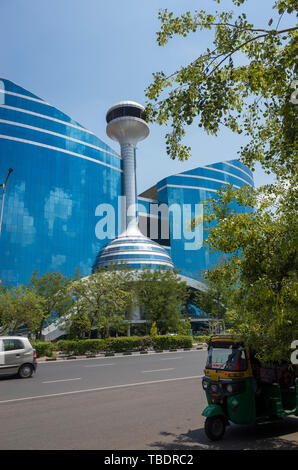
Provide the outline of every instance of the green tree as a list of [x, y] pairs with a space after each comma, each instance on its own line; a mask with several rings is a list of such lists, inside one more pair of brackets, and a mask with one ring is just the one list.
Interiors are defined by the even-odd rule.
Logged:
[[177, 330], [181, 317], [182, 312], [188, 296], [188, 289], [186, 283], [180, 279], [177, 271], [173, 271], [166, 269], [160, 269], [152, 270], [149, 268], [144, 268], [139, 274], [136, 282], [137, 294], [139, 304], [143, 306], [145, 310], [145, 318], [151, 322], [155, 322], [159, 332], [163, 334], [168, 332]]
[[193, 297], [193, 301], [194, 305], [207, 314], [217, 320], [224, 319], [228, 306], [229, 295], [229, 291], [227, 287], [226, 280], [223, 283], [222, 280], [217, 278], [213, 278], [203, 277], [204, 284], [206, 285], [206, 290], [200, 290], [196, 291]]
[[12, 334], [17, 332], [22, 326], [29, 330], [29, 334], [32, 334], [40, 323], [43, 314], [44, 304], [44, 300], [35, 290], [19, 284], [17, 287], [9, 289], [3, 289], [0, 294], [0, 330], [1, 334]]
[[128, 320], [130, 318], [130, 314], [129, 313], [125, 315], [125, 318], [119, 317], [114, 320], [110, 329], [114, 336], [115, 333], [116, 335], [117, 336], [127, 336], [128, 331], [130, 324]]
[[103, 268], [99, 269], [93, 274], [85, 278], [75, 281], [72, 285], [73, 293], [77, 300], [77, 307], [87, 315], [91, 323], [91, 327], [103, 329], [103, 338], [109, 337], [111, 324], [119, 324], [128, 319], [129, 315], [130, 307], [133, 301], [132, 274], [128, 269], [117, 267], [117, 270], [113, 266], [108, 269]]
[[[210, 221], [209, 235], [207, 241], [210, 250], [219, 250], [229, 255], [222, 263], [206, 273], [207, 278], [213, 283], [234, 287], [229, 290], [228, 309], [226, 315], [227, 322], [232, 325], [235, 332], [239, 333], [245, 340], [247, 345], [255, 348], [262, 359], [266, 361], [275, 361], [290, 360], [290, 345], [298, 336], [298, 303], [297, 276], [298, 218], [293, 206], [297, 199], [296, 190], [289, 186], [275, 185], [273, 193], [272, 188], [266, 193], [245, 188], [234, 191], [230, 188], [220, 191], [219, 199], [206, 202], [206, 221]], [[240, 213], [233, 209], [235, 197], [239, 206], [250, 204], [255, 210], [249, 213]], [[218, 225], [211, 224], [215, 219]]]
[[[44, 275], [40, 276], [36, 270], [32, 276], [28, 286], [36, 291], [44, 300], [44, 309], [42, 317], [37, 329], [36, 330], [36, 335], [37, 339], [41, 339], [43, 329], [48, 321], [55, 318], [64, 316], [70, 309], [73, 303], [73, 297], [70, 288], [73, 278], [64, 277], [60, 272], [45, 273]], [[79, 276], [76, 273], [76, 278]]]
[[85, 334], [87, 334], [89, 338], [90, 337], [91, 329], [91, 324], [90, 320], [87, 315], [81, 312], [74, 315], [72, 316], [71, 323], [69, 327], [69, 337], [72, 339], [82, 339]]
[[152, 337], [156, 337], [158, 336], [158, 332], [156, 322], [154, 321], [151, 326], [150, 331], [150, 336]]
[[177, 332], [179, 335], [183, 335], [188, 336], [191, 334], [191, 323], [189, 319], [187, 318], [180, 320], [177, 330]]
[[[223, 12], [210, 13], [203, 11], [188, 12], [176, 17], [166, 9], [159, 12], [161, 28], [157, 35], [158, 46], [164, 46], [175, 35], [185, 36], [203, 31], [210, 32], [210, 44], [189, 64], [172, 73], [158, 72], [153, 74], [154, 80], [145, 92], [149, 100], [147, 107], [148, 119], [163, 124], [171, 124], [171, 132], [166, 134], [167, 152], [172, 159], [186, 160], [191, 155], [191, 149], [182, 143], [186, 127], [195, 123], [209, 134], [218, 135], [222, 125], [239, 134], [244, 134], [249, 142], [238, 151], [242, 161], [253, 168], [256, 161], [260, 162], [267, 171], [272, 171], [281, 178], [295, 177], [297, 166], [297, 109], [293, 81], [296, 77], [297, 63], [297, 27], [282, 27], [287, 18], [294, 16], [297, 5], [296, 0], [276, 0], [268, 3], [268, 21], [261, 29], [248, 21], [245, 13]], [[232, 0], [236, 7], [241, 7], [247, 0]], [[198, 35], [198, 49], [200, 45], [200, 35]]]
[[230, 305], [231, 293], [234, 289], [234, 285], [226, 279], [221, 279], [220, 277], [208, 276], [209, 272], [207, 271], [205, 275], [203, 275], [203, 281], [206, 288], [205, 290], [199, 290], [194, 293], [192, 303], [202, 311], [206, 313], [208, 318], [208, 330], [209, 334], [213, 334], [221, 332], [225, 328], [226, 316]]

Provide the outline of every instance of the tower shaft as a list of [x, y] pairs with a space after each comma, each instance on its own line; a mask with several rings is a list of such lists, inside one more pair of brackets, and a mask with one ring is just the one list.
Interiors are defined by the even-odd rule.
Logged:
[[136, 168], [135, 149], [135, 145], [128, 143], [121, 143], [121, 155], [123, 162], [123, 192], [126, 199], [126, 229], [131, 228], [137, 227], [137, 215], [136, 184]]

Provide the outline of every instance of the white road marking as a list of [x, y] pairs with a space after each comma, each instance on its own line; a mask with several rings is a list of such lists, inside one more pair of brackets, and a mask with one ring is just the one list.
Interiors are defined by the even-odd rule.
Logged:
[[168, 368], [166, 369], [162, 369], [150, 370], [146, 370], [142, 371], [142, 373], [146, 373], [155, 372], [165, 371], [174, 370], [174, 368]]
[[162, 358], [160, 359], [164, 361], [167, 360], [172, 360], [181, 359], [184, 357], [179, 356], [181, 357], [174, 357], [166, 358]]
[[114, 363], [110, 363], [108, 364], [101, 364], [87, 365], [83, 366], [89, 368], [98, 367], [104, 367], [108, 366], [117, 365]]
[[137, 386], [154, 384], [168, 382], [186, 380], [196, 379], [204, 377], [204, 375], [200, 375], [196, 376], [182, 377], [177, 378], [165, 379], [153, 381], [148, 381], [129, 384], [124, 384], [97, 388], [81, 390], [67, 392], [63, 392], [54, 394], [43, 395], [35, 396], [20, 398], [5, 400], [0, 401], [0, 405], [1, 404], [24, 401], [37, 399], [44, 398], [49, 398], [54, 397], [65, 396], [73, 394], [79, 394], [88, 392], [103, 391], [107, 390], [125, 388]]
[[41, 383], [47, 384], [52, 383], [62, 382], [73, 381], [80, 380], [83, 378], [73, 378], [69, 379], [64, 379], [49, 381], [45, 381]]

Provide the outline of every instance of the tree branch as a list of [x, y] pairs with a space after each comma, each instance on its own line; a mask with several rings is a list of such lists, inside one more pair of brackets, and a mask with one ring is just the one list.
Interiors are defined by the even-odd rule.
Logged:
[[247, 44], [263, 37], [269, 36], [268, 35], [269, 33], [274, 32], [274, 34], [281, 34], [281, 33], [293, 31], [298, 30], [298, 27], [292, 27], [294, 28], [289, 28], [284, 30], [276, 31], [275, 30], [271, 31], [268, 33], [260, 35], [254, 37], [249, 39], [241, 44], [235, 49], [233, 50], [222, 59], [207, 76], [207, 77], [211, 75], [226, 59], [230, 57], [236, 52], [246, 45]]
[[[278, 31], [276, 30], [254, 29], [244, 29], [242, 30], [257, 32], [265, 32], [265, 34], [253, 37], [248, 40], [244, 42], [239, 46], [224, 57], [222, 61], [207, 75], [207, 77], [211, 75], [226, 59], [230, 57], [248, 43], [252, 42], [257, 39], [268, 36], [268, 34], [272, 33], [277, 34], [281, 34], [287, 32], [298, 30], [298, 26]], [[189, 67], [194, 66], [198, 60], [209, 57], [216, 52], [217, 48], [207, 54], [201, 56], [193, 61], [193, 62], [189, 64]], [[218, 58], [224, 54], [219, 54], [211, 60], [211, 62], [206, 66], [205, 70]], [[167, 76], [164, 80], [167, 80], [178, 74], [181, 71], [179, 70]], [[230, 25], [235, 27], [235, 25]], [[216, 24], [220, 25], [221, 23]], [[227, 22], [226, 25], [229, 25]], [[224, 25], [226, 23], [222, 23]], [[215, 25], [215, 23], [212, 24]]]

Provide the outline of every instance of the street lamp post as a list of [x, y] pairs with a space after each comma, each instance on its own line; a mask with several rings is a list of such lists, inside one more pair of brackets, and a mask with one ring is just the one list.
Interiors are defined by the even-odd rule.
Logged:
[[0, 234], [1, 236], [2, 225], [3, 213], [4, 207], [5, 193], [7, 184], [9, 177], [13, 170], [12, 168], [9, 168], [8, 174], [4, 183], [1, 183], [0, 186], [2, 186], [3, 191], [2, 198], [1, 210], [0, 217]]

